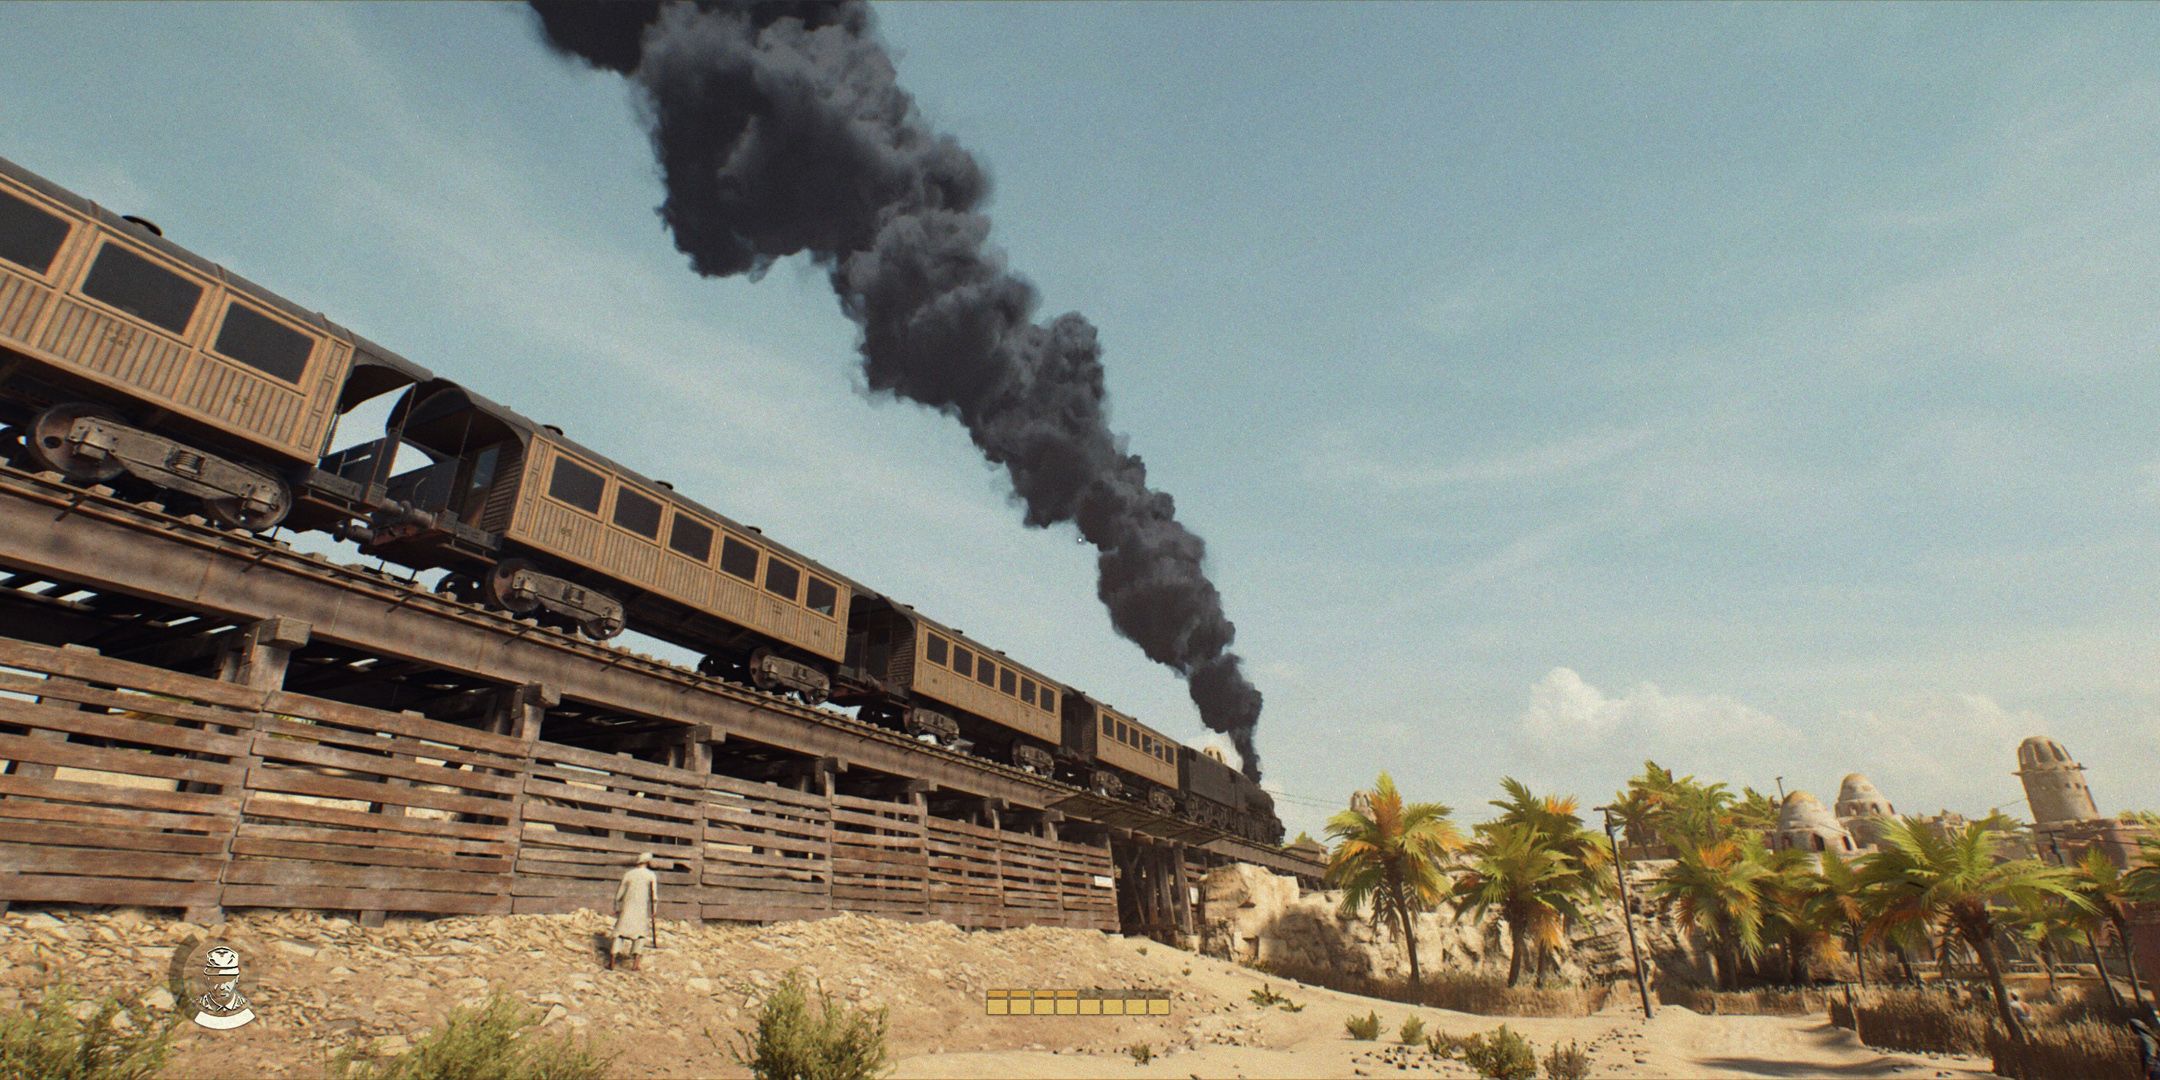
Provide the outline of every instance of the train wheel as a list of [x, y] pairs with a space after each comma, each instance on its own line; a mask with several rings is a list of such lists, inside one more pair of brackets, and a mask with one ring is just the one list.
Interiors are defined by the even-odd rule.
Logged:
[[521, 559], [509, 559], [498, 563], [488, 574], [483, 584], [483, 596], [490, 605], [517, 614], [527, 614], [538, 606], [537, 598], [529, 591], [520, 591], [515, 587], [518, 575], [531, 569], [531, 564]]
[[779, 684], [766, 669], [763, 662], [771, 652], [767, 649], [758, 648], [749, 659], [749, 670], [752, 684], [761, 690], [770, 692]]
[[120, 475], [124, 468], [116, 459], [86, 457], [67, 439], [77, 420], [87, 417], [96, 417], [118, 421], [122, 418], [109, 408], [83, 403], [63, 403], [46, 408], [32, 422], [26, 441], [26, 447], [33, 466], [59, 473], [72, 482], [83, 484], [103, 483]]
[[477, 579], [470, 575], [462, 573], [451, 573], [444, 576], [437, 584], [434, 591], [439, 595], [447, 596], [459, 601], [472, 602], [481, 596], [480, 585]]
[[237, 497], [230, 496], [204, 500], [204, 509], [213, 520], [228, 527], [253, 532], [263, 532], [275, 527], [283, 521], [292, 508], [293, 500], [289, 485], [282, 480], [275, 480], [268, 507], [249, 506]]
[[579, 628], [584, 635], [594, 640], [606, 640], [614, 637], [621, 633], [625, 627], [623, 620], [612, 616], [601, 616], [580, 620]]

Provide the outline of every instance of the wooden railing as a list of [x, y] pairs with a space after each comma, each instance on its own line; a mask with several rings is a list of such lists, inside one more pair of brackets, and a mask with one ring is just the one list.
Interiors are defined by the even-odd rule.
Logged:
[[814, 918], [844, 910], [986, 928], [1038, 924], [1118, 929], [1108, 849], [937, 818], [921, 804], [812, 793], [249, 685], [170, 672], [97, 655], [0, 638], [0, 900], [211, 908], [256, 906], [438, 913], [552, 912], [611, 908], [617, 880], [636, 852], [655, 853], [665, 916], [757, 920]]

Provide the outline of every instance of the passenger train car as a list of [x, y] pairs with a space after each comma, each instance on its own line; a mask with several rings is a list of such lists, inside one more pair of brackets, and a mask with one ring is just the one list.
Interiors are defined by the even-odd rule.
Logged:
[[[329, 532], [408, 568], [445, 570], [438, 590], [510, 612], [535, 614], [603, 640], [631, 628], [703, 653], [702, 671], [803, 699], [858, 708], [858, 717], [1260, 842], [1281, 841], [1271, 800], [1243, 774], [994, 649], [587, 448], [170, 243], [149, 222], [116, 215], [0, 158], [0, 416], [19, 442], [0, 451], [72, 481], [193, 506], [224, 526], [258, 532], [280, 526]], [[331, 454], [337, 424], [361, 404], [400, 390], [380, 437]]]

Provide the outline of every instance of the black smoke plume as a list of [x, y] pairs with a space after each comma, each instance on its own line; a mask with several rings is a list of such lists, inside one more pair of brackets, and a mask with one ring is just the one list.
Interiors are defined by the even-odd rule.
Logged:
[[1031, 527], [1070, 521], [1099, 552], [1099, 594], [1117, 630], [1184, 678], [1206, 726], [1230, 736], [1250, 776], [1261, 774], [1253, 736], [1263, 701], [1229, 650], [1235, 632], [1203, 567], [1205, 543], [1176, 520], [1173, 498], [1148, 486], [1144, 464], [1108, 429], [1102, 362], [1094, 328], [1077, 313], [1035, 322], [1038, 294], [988, 243], [990, 220], [979, 211], [991, 188], [983, 167], [950, 137], [931, 130], [903, 88], [864, 3], [596, 3], [535, 1], [544, 37], [553, 48], [636, 84], [667, 192], [659, 214], [700, 275], [761, 274], [779, 259], [806, 252], [826, 268], [844, 311], [858, 324], [868, 386], [959, 418], [986, 459], [1005, 467]]

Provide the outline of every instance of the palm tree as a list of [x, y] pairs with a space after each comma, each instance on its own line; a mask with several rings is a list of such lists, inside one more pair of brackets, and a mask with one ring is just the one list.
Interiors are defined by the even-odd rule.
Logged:
[[1740, 960], [1757, 956], [1761, 952], [1765, 901], [1763, 894], [1773, 871], [1764, 860], [1760, 842], [1736, 838], [1684, 849], [1653, 889], [1654, 897], [1677, 908], [1681, 921], [1693, 927], [1710, 941], [1717, 963], [1719, 982], [1728, 989], [1737, 988]]
[[[1572, 869], [1572, 874], [1555, 882], [1556, 888], [1587, 900], [1617, 890], [1617, 883], [1610, 874], [1615, 861], [1609, 840], [1599, 831], [1589, 829], [1577, 811], [1578, 803], [1573, 796], [1534, 795], [1527, 785], [1511, 777], [1504, 777], [1501, 784], [1507, 797], [1489, 804], [1502, 811], [1495, 823], [1524, 826], [1536, 831], [1541, 845], [1559, 853]], [[1564, 908], [1549, 904], [1550, 910], [1561, 912], [1559, 925], [1545, 936], [1533, 935], [1539, 943], [1535, 983], [1541, 987], [1551, 951], [1560, 941], [1546, 939], [1559, 937], [1576, 917], [1572, 902]]]
[[1373, 789], [1354, 795], [1351, 807], [1331, 817], [1326, 831], [1336, 843], [1325, 874], [1328, 883], [1343, 890], [1342, 915], [1354, 918], [1370, 903], [1374, 919], [1395, 924], [1407, 947], [1413, 984], [1421, 981], [1414, 923], [1415, 913], [1432, 908], [1448, 891], [1441, 864], [1463, 841], [1450, 819], [1451, 808], [1437, 803], [1405, 803], [1388, 772], [1381, 772]]
[[2130, 978], [2134, 1006], [2143, 1007], [2142, 987], [2129, 937], [2129, 908], [2139, 899], [2137, 881], [2114, 862], [2097, 843], [2086, 848], [2083, 858], [2068, 867], [2075, 889], [2091, 908], [2099, 913], [2113, 929]]
[[1806, 983], [1813, 961], [1833, 957], [1837, 951], [1834, 928], [1842, 925], [1829, 921], [1819, 906], [1811, 902], [1821, 888], [1813, 853], [1798, 848], [1766, 852], [1761, 859], [1770, 872], [1763, 880], [1764, 938], [1777, 943], [1784, 953], [1786, 982]]
[[1866, 937], [1873, 914], [1870, 895], [1860, 875], [1858, 862], [1848, 862], [1835, 851], [1824, 851], [1815, 874], [1814, 887], [1807, 900], [1819, 925], [1837, 927], [1845, 936], [1846, 944], [1852, 951], [1860, 987], [1865, 989], [1867, 977], [1865, 955]]
[[[1458, 911], [1480, 919], [1495, 913], [1508, 930], [1511, 946], [1509, 986], [1517, 986], [1529, 946], [1536, 945], [1541, 951], [1561, 944], [1568, 920], [1582, 918], [1575, 902], [1583, 881], [1580, 868], [1543, 832], [1529, 823], [1497, 821], [1477, 826], [1475, 839], [1464, 847], [1452, 895]], [[1542, 963], [1536, 975], [1542, 983]]]
[[1995, 904], [2020, 905], [2044, 894], [2061, 898], [2074, 907], [2090, 907], [2076, 889], [2068, 869], [2045, 866], [2036, 860], [1998, 860], [1996, 853], [2002, 835], [1973, 822], [1956, 834], [1938, 834], [1910, 818], [1884, 823], [1879, 834], [1880, 850], [1868, 859], [1862, 877], [1871, 886], [1882, 890], [1885, 901], [1881, 920], [1886, 926], [1936, 927], [1972, 950], [1990, 981], [2000, 1018], [2015, 1040], [2026, 1038], [2010, 1007], [1994, 939], [2005, 923]]
[[2055, 968], [2063, 946], [2074, 944], [2081, 930], [2086, 926], [2090, 913], [2082, 912], [2061, 898], [2046, 894], [2036, 894], [2020, 900], [2006, 917], [2022, 940], [2034, 948], [2040, 957], [2048, 978], [2050, 997], [2056, 996], [2057, 984]]

